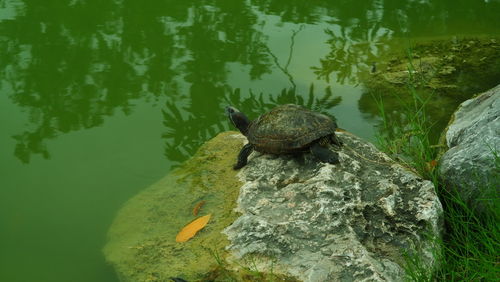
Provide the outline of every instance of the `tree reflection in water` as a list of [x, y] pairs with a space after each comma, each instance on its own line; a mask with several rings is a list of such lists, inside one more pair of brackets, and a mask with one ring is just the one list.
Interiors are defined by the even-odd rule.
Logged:
[[[280, 66], [267, 45], [269, 39], [264, 27], [271, 17], [277, 18], [278, 26], [287, 23], [325, 26], [331, 52], [323, 58], [315, 69], [318, 76], [326, 78], [336, 74], [336, 84], [356, 83], [359, 75], [368, 69], [372, 62], [395, 47], [386, 42], [395, 37], [441, 36], [460, 32], [483, 33], [493, 32], [500, 9], [499, 3], [474, 2], [474, 9], [468, 9], [469, 5], [467, 0], [425, 1], [358, 1], [356, 5], [349, 1], [284, 1], [280, 0], [224, 1], [165, 0], [139, 1], [102, 1], [98, 0], [36, 3], [18, 0], [1, 2], [10, 14], [0, 16], [0, 90], [29, 115], [30, 127], [21, 129], [14, 137], [17, 143], [14, 153], [23, 162], [28, 163], [32, 155], [51, 157], [45, 141], [66, 133], [100, 126], [119, 110], [127, 115], [134, 111], [134, 100], [158, 101], [164, 97], [168, 100], [163, 111], [167, 130], [164, 135], [166, 142], [166, 156], [173, 161], [183, 161], [203, 140], [228, 127], [220, 111], [228, 101], [255, 116], [277, 104], [286, 103], [302, 104], [320, 109], [322, 104], [310, 95], [299, 95], [294, 87], [293, 74], [287, 68], [288, 62]], [[288, 73], [292, 88], [275, 95], [254, 94], [236, 95], [239, 85], [228, 85], [228, 72], [230, 63], [237, 63], [248, 68], [249, 81], [261, 79], [264, 74]], [[311, 66], [321, 54], [298, 54], [293, 56], [311, 56]], [[326, 103], [325, 110], [333, 105]]]
[[[134, 110], [133, 101], [139, 99], [154, 101], [165, 95], [170, 100], [189, 100], [189, 113], [207, 114], [203, 117], [212, 121], [216, 115], [200, 109], [214, 104], [224, 93], [221, 88], [226, 82], [227, 62], [236, 62], [251, 66], [252, 78], [257, 79], [264, 73], [270, 72], [267, 56], [260, 42], [265, 38], [254, 28], [257, 17], [245, 1], [230, 1], [211, 6], [199, 1], [191, 1], [105, 2], [93, 0], [84, 2], [58, 3], [54, 8], [46, 3], [26, 3], [13, 20], [0, 22], [3, 37], [0, 41], [0, 83], [13, 103], [27, 110], [31, 126], [13, 137], [17, 143], [14, 154], [24, 163], [28, 163], [33, 153], [47, 158], [51, 157], [45, 141], [64, 133], [100, 126], [109, 117], [120, 111], [129, 116]], [[182, 93], [180, 85], [192, 84], [190, 93]]]

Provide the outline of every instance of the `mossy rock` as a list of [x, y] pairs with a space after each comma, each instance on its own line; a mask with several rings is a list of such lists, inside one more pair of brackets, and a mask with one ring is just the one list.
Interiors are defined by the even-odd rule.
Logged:
[[[237, 214], [233, 211], [241, 184], [238, 180], [232, 166], [243, 140], [232, 132], [222, 134], [203, 145], [194, 156], [180, 167], [172, 171], [165, 177], [128, 201], [119, 212], [109, 231], [107, 244], [103, 250], [106, 258], [115, 268], [122, 281], [168, 281], [170, 277], [181, 277], [189, 281], [201, 280], [219, 267], [216, 257], [224, 255], [224, 247], [229, 243], [221, 231], [236, 219]], [[200, 210], [198, 216], [212, 214], [209, 223], [190, 240], [184, 243], [177, 243], [175, 239], [178, 232], [187, 224], [197, 217], [193, 215], [193, 209], [199, 201], [205, 201], [205, 205]]]
[[[233, 265], [229, 267], [226, 262], [227, 253], [225, 249], [229, 242], [221, 231], [232, 223], [239, 216], [234, 210], [241, 185], [232, 167], [236, 161], [237, 155], [246, 138], [234, 131], [221, 133], [201, 146], [194, 156], [162, 179], [127, 201], [117, 215], [108, 232], [108, 241], [103, 250], [107, 261], [112, 264], [121, 281], [171, 281], [170, 277], [177, 277], [190, 281], [265, 281], [269, 280], [296, 281], [277, 274], [261, 273], [257, 270]], [[188, 241], [183, 243], [176, 242], [176, 236], [182, 228], [196, 218], [208, 214], [212, 215], [207, 225]], [[193, 215], [193, 209], [201, 201], [205, 201], [197, 216]]]

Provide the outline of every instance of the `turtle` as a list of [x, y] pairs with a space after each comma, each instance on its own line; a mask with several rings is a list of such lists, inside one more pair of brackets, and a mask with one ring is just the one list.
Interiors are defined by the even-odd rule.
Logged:
[[336, 122], [326, 115], [312, 111], [302, 106], [293, 104], [286, 104], [277, 106], [267, 113], [263, 114], [253, 121], [249, 120], [246, 115], [230, 105], [226, 107], [226, 113], [234, 126], [248, 139], [248, 143], [241, 149], [237, 158], [237, 163], [232, 167], [236, 170], [244, 167], [247, 163], [247, 158], [253, 150], [263, 153], [276, 154], [288, 154], [309, 151], [322, 162], [334, 164], [339, 163], [339, 158], [337, 153], [329, 149], [329, 144], [333, 144], [339, 147], [343, 144], [335, 134], [337, 127]]

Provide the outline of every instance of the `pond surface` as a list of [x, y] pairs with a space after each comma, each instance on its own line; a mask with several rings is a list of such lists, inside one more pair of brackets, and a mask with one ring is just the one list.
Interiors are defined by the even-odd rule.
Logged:
[[40, 1], [0, 0], [0, 281], [117, 281], [112, 268], [105, 263], [101, 250], [106, 241], [106, 232], [120, 206], [128, 199], [166, 174], [171, 169], [191, 156], [203, 142], [223, 131], [231, 129], [223, 110], [229, 103], [253, 118], [278, 104], [297, 103], [336, 116], [339, 126], [373, 142], [379, 119], [358, 104], [364, 93], [360, 79], [383, 54], [403, 51], [412, 43], [433, 39], [449, 40], [467, 37], [500, 36], [498, 25], [499, 1], [359, 1], [354, 5], [352, 1], [273, 1], [269, 0], [225, 1], [102, 1], [96, 0]]

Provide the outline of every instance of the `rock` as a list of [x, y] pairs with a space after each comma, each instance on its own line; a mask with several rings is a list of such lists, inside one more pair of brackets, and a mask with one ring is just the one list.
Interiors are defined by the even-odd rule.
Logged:
[[[175, 170], [125, 203], [110, 228], [104, 252], [107, 261], [112, 264], [122, 281], [166, 281], [170, 277], [179, 277], [188, 281], [295, 281], [351, 281], [363, 279], [374, 280], [401, 281], [405, 277], [403, 252], [408, 252], [427, 264], [429, 269], [436, 265], [435, 250], [429, 235], [437, 237], [441, 235], [442, 208], [431, 183], [422, 179], [411, 171], [397, 164], [373, 146], [350, 134], [343, 132], [337, 133], [345, 144], [339, 152], [341, 163], [337, 165], [320, 163], [308, 153], [297, 156], [280, 156], [252, 153], [248, 165], [238, 172], [231, 170], [237, 155], [246, 139], [237, 132], [224, 132], [204, 144], [192, 158]], [[183, 244], [175, 242], [176, 234], [193, 219], [192, 210], [200, 200], [206, 201], [198, 216], [212, 214], [209, 223], [191, 239]]]
[[456, 188], [463, 199], [477, 207], [481, 212], [485, 208], [484, 204], [489, 204], [484, 199], [493, 197], [497, 198], [500, 193], [500, 183], [498, 154], [500, 141], [500, 84], [494, 88], [462, 103], [459, 107], [445, 133], [446, 143], [448, 149], [440, 159], [440, 174], [446, 186], [451, 189]]
[[429, 271], [436, 265], [436, 255], [439, 251], [430, 237], [441, 237], [443, 211], [432, 183], [421, 178], [413, 172], [396, 163], [372, 145], [346, 132], [337, 132], [344, 145], [339, 152], [340, 165], [320, 163], [309, 154], [305, 154], [301, 157], [272, 155], [252, 153], [248, 165], [242, 169], [238, 176], [243, 184], [238, 198], [237, 211], [242, 214], [233, 224], [224, 230], [230, 241], [228, 248], [232, 254], [227, 259], [233, 266], [254, 265], [260, 270], [293, 276], [302, 281], [403, 281], [405, 277], [403, 253], [407, 252], [414, 255], [428, 267]]

